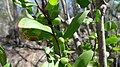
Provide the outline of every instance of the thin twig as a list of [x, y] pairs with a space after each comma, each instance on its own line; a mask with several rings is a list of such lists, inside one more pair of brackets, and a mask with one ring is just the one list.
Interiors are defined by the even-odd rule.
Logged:
[[35, 2], [37, 5], [37, 6], [41, 11], [44, 15], [47, 20], [48, 20], [48, 25], [49, 23], [52, 30], [52, 34], [57, 44], [59, 52], [60, 57], [61, 57], [60, 46], [58, 42], [58, 40], [55, 34], [52, 23], [51, 24], [51, 19], [48, 13], [45, 12], [48, 12], [42, 9], [41, 8], [36, 0], [35, 1]]

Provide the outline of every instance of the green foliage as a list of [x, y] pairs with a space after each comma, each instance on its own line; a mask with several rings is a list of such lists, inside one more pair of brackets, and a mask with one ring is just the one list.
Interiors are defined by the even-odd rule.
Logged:
[[92, 50], [88, 50], [88, 51], [83, 52], [78, 58], [73, 65], [73, 67], [80, 67], [78, 66], [86, 67], [88, 63], [89, 63], [92, 58], [93, 54], [93, 51]]
[[48, 1], [52, 6], [53, 4], [53, 6], [58, 4], [59, 0], [48, 0]]
[[116, 30], [118, 26], [114, 21], [109, 21], [111, 22], [106, 22], [104, 26], [105, 30], [105, 31]]
[[83, 22], [87, 24], [88, 26], [92, 21], [93, 23], [93, 19], [89, 17], [86, 17]]
[[59, 50], [60, 51], [58, 46], [57, 45], [56, 40], [53, 38], [52, 40], [54, 48], [54, 52], [57, 54], [59, 54]]
[[105, 31], [107, 31], [111, 30], [111, 23], [110, 22], [106, 22], [104, 25]]
[[86, 7], [90, 4], [89, 0], [76, 0], [76, 1], [80, 6], [81, 8], [85, 8]]
[[86, 43], [81, 45], [83, 49], [88, 50], [92, 49], [92, 45], [86, 42]]
[[76, 17], [75, 16], [68, 28], [64, 35], [65, 40], [67, 38], [71, 38], [71, 37], [78, 29], [82, 23], [84, 19], [87, 15], [89, 12], [89, 10], [86, 10], [88, 11], [84, 11], [83, 13], [79, 13]]
[[112, 44], [116, 44], [118, 42], [118, 38], [116, 37], [108, 37], [110, 38], [106, 38], [106, 44], [108, 45]]
[[113, 47], [112, 51], [113, 50], [116, 51], [120, 51], [120, 47]]
[[3, 67], [7, 62], [7, 59], [6, 54], [3, 48], [1, 46], [0, 49], [0, 62]]
[[67, 64], [69, 62], [68, 58], [63, 57], [63, 58], [60, 59], [61, 63], [63, 64]]
[[98, 56], [94, 56], [93, 59], [94, 60], [92, 60], [88, 63], [87, 67], [100, 67], [99, 64], [99, 60]]
[[43, 14], [42, 14], [38, 15], [38, 17], [36, 19], [38, 22], [44, 25], [48, 25], [48, 21], [47, 20]]
[[52, 7], [48, 9], [51, 19], [54, 19], [58, 16], [59, 12], [59, 4], [58, 4], [54, 6], [52, 6]]
[[[41, 5], [38, 12], [36, 13], [34, 13], [33, 8], [33, 6], [39, 6], [34, 3], [26, 0], [14, 0], [14, 3], [20, 7], [24, 8], [26, 10], [26, 14], [28, 18], [22, 18], [20, 21], [18, 25], [18, 27], [22, 29], [22, 33], [25, 39], [26, 39], [30, 41], [42, 41], [46, 40], [49, 42], [50, 42], [45, 49], [45, 51], [47, 55], [47, 61], [44, 63], [43, 63], [41, 67], [99, 67], [98, 57], [96, 54], [94, 57], [93, 56], [93, 51], [91, 50], [97, 51], [98, 49], [98, 41], [97, 37], [96, 30], [90, 29], [90, 35], [88, 31], [89, 36], [85, 36], [89, 38], [84, 42], [84, 40], [80, 46], [82, 49], [81, 54], [72, 66], [70, 63], [73, 59], [69, 58], [69, 55], [75, 52], [73, 49], [73, 45], [67, 45], [68, 42], [72, 36], [78, 29], [82, 24], [84, 22], [85, 25], [92, 26], [97, 26], [93, 23], [96, 22], [101, 22], [101, 12], [99, 9], [93, 10], [95, 14], [95, 18], [93, 18], [87, 16], [90, 11], [90, 15], [94, 13], [93, 12], [89, 10], [84, 9], [86, 7], [89, 9], [88, 5], [91, 4], [89, 0], [76, 0], [76, 1], [80, 6], [82, 8], [86, 11], [83, 12], [78, 14], [74, 17], [72, 21], [68, 27], [63, 24], [64, 28], [58, 28], [59, 26], [59, 24], [61, 24], [60, 27], [62, 27], [62, 24], [60, 18], [58, 18], [59, 11], [61, 6], [59, 4], [60, 1], [58, 0], [47, 0], [45, 7], [42, 10]], [[111, 46], [114, 48], [111, 50], [116, 51], [120, 51], [120, 49], [116, 44], [118, 43], [118, 39], [120, 36], [119, 34], [115, 33], [117, 30], [118, 26], [116, 22], [112, 21], [107, 21], [109, 22], [106, 22], [104, 27], [106, 32], [109, 32], [114, 30], [114, 33], [118, 35], [114, 35], [106, 37], [106, 42], [107, 46]], [[5, 58], [3, 58], [7, 56], [2, 57], [2, 60], [1, 60], [1, 56], [5, 55], [4, 54], [4, 51], [2, 55], [2, 49], [0, 52], [0, 61], [1, 63], [2, 61], [2, 65], [5, 65], [5, 67], [9, 67], [12, 65], [8, 64], [5, 64], [7, 63]], [[113, 61], [110, 59], [108, 59], [108, 65], [110, 65]], [[110, 52], [106, 52], [108, 58], [109, 56]], [[69, 21], [69, 19], [65, 19], [65, 21]], [[88, 43], [91, 42], [94, 41], [93, 43]], [[5, 62], [4, 64], [3, 61]], [[82, 52], [83, 50], [83, 54]], [[95, 22], [94, 20], [95, 19]], [[85, 33], [86, 35], [86, 32]]]
[[112, 29], [116, 30], [118, 26], [114, 21], [111, 21], [111, 29]]
[[28, 1], [24, 0], [14, 0], [14, 4], [20, 7], [24, 8], [33, 7], [31, 6], [35, 6], [37, 5], [32, 2], [27, 0]]
[[88, 37], [90, 38], [89, 39], [93, 40], [97, 38], [96, 37], [92, 35]]
[[52, 31], [50, 27], [48, 26], [46, 26], [40, 23], [35, 20], [27, 18], [22, 18], [24, 19], [21, 19], [18, 25], [19, 28], [30, 28], [39, 29], [47, 32], [52, 33]]
[[7, 63], [7, 57], [4, 49], [0, 46], [0, 62], [3, 67], [11, 67], [11, 64]]
[[41, 34], [41, 30], [37, 29], [29, 29], [23, 28], [22, 31], [22, 35], [23, 35], [25, 39], [32, 41], [36, 41], [41, 39], [43, 38], [39, 38], [40, 34]]
[[12, 67], [12, 65], [8, 63], [3, 66], [4, 67]]
[[101, 20], [101, 13], [99, 9], [98, 8], [95, 12], [95, 16], [96, 22], [100, 22]]
[[107, 64], [110, 65], [112, 64], [114, 60], [112, 59], [107, 59]]
[[46, 47], [45, 50], [46, 54], [49, 54], [50, 53], [52, 49], [50, 47]]

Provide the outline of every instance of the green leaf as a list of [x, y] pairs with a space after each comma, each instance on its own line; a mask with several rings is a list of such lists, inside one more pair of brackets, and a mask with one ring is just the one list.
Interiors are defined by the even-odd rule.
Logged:
[[12, 67], [12, 65], [8, 63], [3, 66], [4, 67]]
[[85, 17], [86, 17], [89, 12], [89, 10], [85, 11], [84, 12], [79, 14], [73, 19], [71, 23], [68, 27], [67, 31], [65, 32], [64, 36], [65, 40], [66, 38], [70, 38], [78, 29], [82, 23]]
[[110, 65], [115, 61], [112, 59], [107, 59], [107, 64]]
[[35, 3], [31, 2], [26, 2], [26, 6], [28, 7], [37, 6]]
[[28, 12], [26, 9], [26, 16], [29, 18], [34, 19]]
[[54, 48], [54, 52], [57, 54], [59, 54], [59, 50], [60, 51], [57, 44], [55, 39], [53, 38], [52, 40]]
[[78, 58], [73, 65], [73, 67], [80, 67], [78, 66], [86, 67], [91, 59], [92, 59], [93, 53], [93, 51], [91, 50], [87, 51], [86, 51], [81, 54]]
[[111, 29], [112, 29], [116, 30], [118, 26], [114, 21], [111, 21]]
[[107, 45], [112, 44], [116, 44], [118, 42], [118, 38], [116, 37], [108, 37], [110, 38], [106, 38], [106, 43]]
[[52, 38], [53, 38], [51, 34], [44, 31], [42, 31], [40, 37], [41, 37], [45, 40], [52, 40]]
[[96, 18], [95, 16], [96, 19], [96, 22], [100, 22], [101, 20], [101, 13], [99, 9], [97, 9], [95, 13]]
[[19, 28], [30, 28], [39, 29], [47, 32], [52, 33], [52, 31], [50, 27], [42, 24], [38, 22], [35, 20], [27, 18], [22, 18], [24, 19], [21, 19], [18, 25]]
[[33, 14], [33, 12], [32, 7], [28, 7], [27, 10], [29, 14]]
[[59, 58], [58, 61], [56, 63], [54, 67], [59, 67], [59, 60], [60, 62]]
[[116, 30], [118, 26], [114, 21], [108, 21], [110, 22], [106, 22], [104, 26], [106, 32], [107, 31], [112, 30], [112, 29]]
[[113, 47], [113, 50], [116, 51], [120, 51], [120, 47]]
[[45, 50], [46, 54], [49, 54], [51, 52], [51, 48], [50, 47], [46, 47]]
[[50, 15], [51, 19], [54, 19], [58, 16], [59, 12], [59, 4], [56, 5], [52, 7], [54, 8], [51, 8], [48, 10]]
[[19, 1], [14, 1], [14, 4], [20, 7], [22, 7], [21, 2]]
[[0, 62], [3, 67], [7, 62], [7, 59], [6, 54], [3, 48], [1, 46], [0, 49]]
[[87, 25], [91, 23], [92, 21], [93, 23], [93, 19], [89, 17], [86, 17], [83, 22], [87, 24]]
[[40, 14], [36, 19], [38, 22], [44, 25], [48, 25], [48, 21], [47, 20], [43, 14]]
[[88, 1], [90, 0], [76, 0], [76, 2], [82, 7], [80, 8], [84, 8], [88, 6], [90, 2]]
[[90, 38], [89, 39], [93, 40], [97, 38], [96, 37], [92, 35], [88, 37]]
[[54, 6], [55, 4], [56, 6], [59, 2], [59, 0], [48, 0], [49, 3]]
[[107, 31], [111, 30], [111, 22], [106, 22], [104, 25], [105, 31]]
[[68, 67], [72, 67], [70, 63], [69, 63], [65, 66]]
[[41, 30], [37, 29], [33, 29], [23, 28], [22, 31], [22, 35], [23, 35], [25, 39], [32, 41], [37, 41], [43, 39], [39, 37], [41, 34]]
[[81, 45], [83, 49], [88, 50], [92, 49], [92, 45], [91, 44], [86, 42], [86, 43]]
[[20, 0], [15, 0], [14, 3], [16, 5], [20, 7], [26, 8], [27, 7], [37, 6], [36, 5], [36, 4], [30, 1]]

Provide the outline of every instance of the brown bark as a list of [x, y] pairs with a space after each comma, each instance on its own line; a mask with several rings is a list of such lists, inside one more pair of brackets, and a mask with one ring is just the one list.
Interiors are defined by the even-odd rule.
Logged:
[[[96, 27], [97, 28], [97, 35], [98, 35], [98, 47], [99, 47], [99, 63], [100, 63], [100, 67], [107, 67], [107, 58], [106, 57], [105, 31], [104, 31], [104, 23], [105, 21], [104, 21], [105, 19], [104, 19], [105, 10], [106, 10], [105, 5], [103, 6], [104, 2], [103, 0], [96, 0], [96, 7], [97, 7], [97, 9], [100, 9], [101, 12], [101, 17], [100, 18], [101, 18], [101, 21], [96, 23], [97, 26]], [[103, 6], [103, 7], [102, 6]], [[102, 8], [101, 7], [102, 7]]]

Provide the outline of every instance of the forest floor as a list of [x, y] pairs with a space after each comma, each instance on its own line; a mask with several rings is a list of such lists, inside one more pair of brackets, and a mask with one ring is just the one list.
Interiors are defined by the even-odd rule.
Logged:
[[27, 44], [28, 45], [24, 44], [24, 46], [19, 45], [21, 46], [18, 45], [16, 46], [9, 43], [0, 45], [1, 46], [4, 48], [7, 55], [8, 64], [9, 63], [11, 63], [12, 67], [41, 67], [41, 64], [45, 62], [47, 58], [46, 57], [46, 53], [45, 55], [44, 48], [46, 47], [45, 44], [41, 45], [35, 45], [38, 43], [34, 42], [29, 42], [29, 45]]

